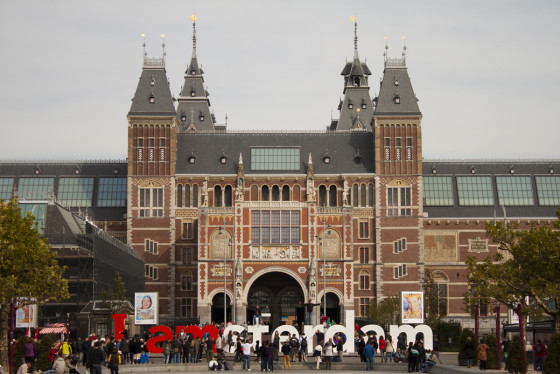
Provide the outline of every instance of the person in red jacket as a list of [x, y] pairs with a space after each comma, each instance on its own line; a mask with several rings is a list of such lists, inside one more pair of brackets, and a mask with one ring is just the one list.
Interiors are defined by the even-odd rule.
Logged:
[[534, 367], [536, 371], [542, 371], [542, 370], [544, 363], [545, 358], [546, 360], [547, 351], [546, 346], [542, 343], [540, 339], [539, 339], [535, 345], [533, 347], [534, 356], [535, 358], [534, 363]]
[[384, 338], [384, 336], [380, 336], [378, 345], [381, 355], [381, 362], [386, 362], [385, 352], [386, 350], [386, 341]]

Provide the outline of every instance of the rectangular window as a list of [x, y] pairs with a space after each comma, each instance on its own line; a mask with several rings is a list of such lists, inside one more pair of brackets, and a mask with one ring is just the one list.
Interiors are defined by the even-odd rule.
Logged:
[[360, 312], [360, 316], [365, 317], [367, 317], [369, 309], [369, 298], [360, 298], [359, 301], [360, 305], [359, 306]]
[[494, 206], [494, 200], [492, 186], [492, 178], [489, 176], [459, 176], [457, 179], [457, 185], [459, 204], [461, 206]]
[[193, 299], [191, 298], [185, 298], [181, 299], [181, 316], [184, 317], [188, 318], [193, 317]]
[[253, 147], [251, 150], [251, 171], [276, 171], [281, 170], [285, 171], [289, 170], [293, 171], [300, 170], [300, 148], [283, 148], [279, 147], [275, 148]]
[[536, 183], [539, 206], [560, 206], [560, 176], [536, 176]]
[[140, 210], [140, 217], [163, 217], [163, 188], [140, 188], [139, 192], [140, 194], [139, 202]]
[[94, 178], [60, 178], [59, 181], [57, 199], [64, 205], [68, 207], [92, 207], [92, 202]]
[[359, 224], [359, 238], [361, 239], [365, 239], [369, 238], [369, 222], [367, 221], [360, 221]]
[[360, 263], [365, 264], [369, 263], [369, 248], [367, 247], [360, 247]]
[[145, 252], [156, 254], [158, 253], [158, 243], [149, 239], [146, 239], [145, 242]]
[[258, 210], [251, 211], [251, 227], [252, 231], [251, 235], [252, 243], [259, 244], [287, 244], [300, 242], [300, 211]]
[[145, 265], [145, 277], [153, 280], [157, 280], [158, 278], [158, 268], [151, 265]]
[[531, 179], [529, 176], [504, 176], [500, 177], [496, 177], [497, 189], [499, 204], [506, 206], [530, 206], [534, 205], [532, 186]]
[[182, 261], [184, 265], [191, 265], [192, 263], [192, 257], [193, 251], [192, 253], [192, 248], [182, 248]]
[[127, 201], [127, 178], [102, 178], [99, 177], [97, 199], [97, 207], [126, 207]]
[[448, 291], [447, 284], [438, 284], [438, 312], [439, 316], [445, 316], [447, 315], [448, 305]]
[[402, 252], [406, 250], [406, 238], [402, 238], [393, 242], [394, 246], [394, 253], [397, 254]]
[[407, 137], [406, 140], [406, 157], [407, 161], [411, 161], [412, 159], [412, 139], [411, 137]]
[[385, 161], [390, 161], [390, 138], [384, 138], [385, 147], [384, 149], [384, 153]]
[[454, 204], [452, 180], [452, 177], [434, 176], [425, 176], [423, 179], [423, 194], [424, 206], [453, 206]]
[[13, 190], [14, 178], [0, 178], [0, 200], [7, 200], [11, 199], [13, 194]]
[[54, 183], [54, 178], [20, 178], [18, 186], [18, 195], [20, 200], [48, 200], [50, 195], [53, 191]]
[[407, 274], [407, 268], [406, 264], [404, 264], [394, 267], [394, 279], [399, 279], [405, 277]]
[[387, 216], [411, 216], [411, 187], [390, 187], [387, 191]]
[[192, 275], [190, 274], [183, 274], [181, 278], [181, 289], [184, 291], [191, 291], [192, 289]]
[[182, 232], [182, 238], [187, 239], [193, 239], [194, 235], [193, 234], [193, 222], [185, 222], [183, 223]]

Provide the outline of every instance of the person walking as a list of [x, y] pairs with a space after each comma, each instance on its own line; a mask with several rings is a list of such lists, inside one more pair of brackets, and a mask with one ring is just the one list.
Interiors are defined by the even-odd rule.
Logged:
[[506, 336], [501, 344], [503, 348], [503, 355], [504, 361], [508, 361], [507, 360], [509, 354], [510, 346], [511, 343], [508, 336]]
[[366, 371], [373, 371], [375, 350], [373, 345], [373, 341], [372, 341], [364, 347], [363, 351], [363, 355], [365, 359], [366, 363]]
[[477, 348], [477, 359], [479, 360], [479, 364], [480, 370], [485, 370], [487, 369], [486, 365], [487, 357], [487, 351], [489, 348], [489, 346], [485, 344], [484, 339], [481, 339], [479, 344]]
[[88, 365], [90, 366], [90, 374], [102, 374], [102, 365], [104, 364], [106, 356], [104, 351], [101, 348], [101, 341], [97, 341], [95, 344], [93, 349], [90, 353], [88, 361]]
[[318, 370], [320, 369], [320, 365], [322, 353], [322, 349], [323, 350], [321, 345], [317, 345], [314, 350], [313, 356], [315, 357], [316, 361], [316, 369]]
[[535, 345], [533, 346], [533, 350], [535, 359], [534, 363], [534, 367], [536, 371], [542, 371], [544, 363], [544, 361], [546, 358], [547, 354], [547, 350], [545, 344], [544, 345], [540, 339], [539, 339]]
[[471, 368], [472, 366], [473, 361], [474, 357], [474, 346], [471, 337], [467, 337], [467, 340], [464, 345], [463, 350], [463, 358], [465, 359], [467, 368]]
[[326, 342], [324, 346], [323, 353], [323, 357], [324, 355], [326, 365], [325, 370], [331, 370], [331, 366], [333, 353], [334, 346], [332, 338], [329, 338], [329, 341]]
[[307, 336], [303, 333], [300, 338], [299, 346], [300, 348], [301, 356], [301, 360], [299, 360], [305, 362], [307, 361], [308, 353], [308, 343]]
[[266, 346], [266, 351], [267, 365], [267, 369], [272, 372], [274, 371], [274, 363], [275, 349], [272, 343], [269, 343], [267, 347]]
[[293, 334], [289, 341], [290, 351], [290, 360], [291, 362], [295, 362], [295, 358], [298, 352], [299, 346], [299, 342], [295, 334]]
[[288, 342], [289, 341], [285, 341], [282, 346], [283, 362], [284, 370], [289, 369], [291, 370], [290, 358], [291, 348]]
[[121, 357], [118, 352], [118, 350], [115, 346], [112, 351], [108, 358], [108, 362], [107, 366], [110, 370], [111, 374], [118, 374], [119, 368], [121, 364]]

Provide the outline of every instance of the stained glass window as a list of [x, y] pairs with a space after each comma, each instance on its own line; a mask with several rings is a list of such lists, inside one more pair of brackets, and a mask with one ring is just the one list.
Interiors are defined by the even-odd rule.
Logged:
[[488, 176], [461, 176], [457, 178], [457, 184], [459, 203], [460, 206], [494, 206], [494, 200], [492, 188], [492, 178]]
[[127, 199], [127, 178], [122, 178], [99, 178], [99, 189], [97, 199], [97, 207], [126, 207]]
[[94, 178], [60, 178], [59, 182], [57, 198], [64, 205], [70, 207], [92, 207], [92, 201]]
[[501, 177], [496, 177], [498, 197], [499, 203], [505, 206], [529, 206], [534, 205], [533, 195], [531, 182], [531, 178], [528, 176], [503, 176]]
[[539, 205], [544, 206], [560, 206], [560, 176], [537, 176], [536, 179], [537, 193], [538, 197]]
[[433, 176], [427, 176], [423, 178], [423, 192], [424, 206], [453, 206], [454, 202], [452, 189], [453, 189], [451, 177]]

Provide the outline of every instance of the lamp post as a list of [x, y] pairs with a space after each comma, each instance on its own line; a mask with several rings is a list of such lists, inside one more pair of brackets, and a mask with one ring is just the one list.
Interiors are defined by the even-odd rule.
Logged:
[[499, 302], [495, 309], [496, 313], [496, 327], [497, 347], [497, 369], [500, 370], [501, 368], [501, 343], [500, 338], [501, 340], [500, 325], [500, 305]]
[[224, 263], [223, 267], [224, 283], [224, 328], [226, 327], [227, 319], [227, 301], [226, 284], [227, 280], [226, 275], [226, 263], [227, 259], [226, 254], [226, 234], [225, 225], [226, 223], [224, 218], [224, 225], [223, 227], [219, 227], [219, 235], [222, 236], [223, 234], [223, 241]]

